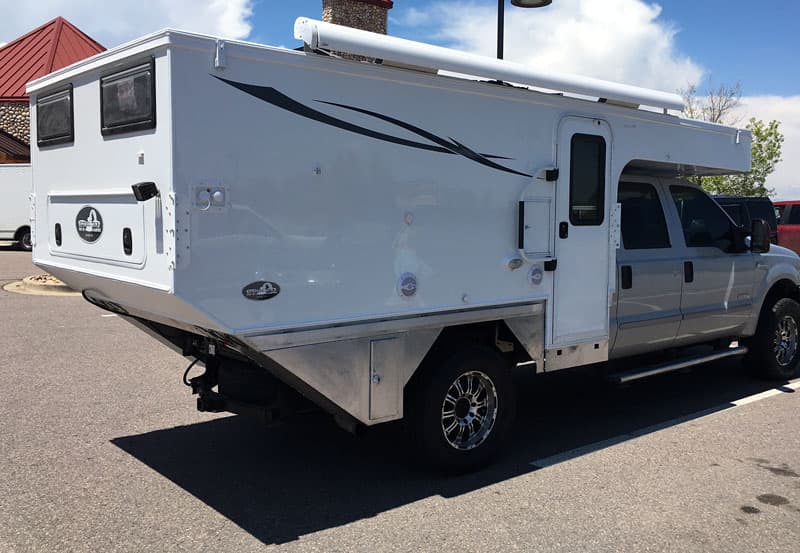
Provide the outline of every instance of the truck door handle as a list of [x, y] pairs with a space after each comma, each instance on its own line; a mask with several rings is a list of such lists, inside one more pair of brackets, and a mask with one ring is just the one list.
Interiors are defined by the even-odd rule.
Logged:
[[622, 265], [620, 271], [621, 289], [632, 289], [632, 267], [629, 265]]
[[694, 279], [693, 262], [687, 260], [684, 264], [684, 281], [687, 283], [691, 283]]
[[565, 221], [559, 223], [559, 236], [562, 240], [568, 237], [569, 230], [569, 226], [567, 222]]

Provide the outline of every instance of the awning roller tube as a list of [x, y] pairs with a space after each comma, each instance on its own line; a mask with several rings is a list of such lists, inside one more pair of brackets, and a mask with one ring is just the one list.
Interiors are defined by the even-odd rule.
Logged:
[[613, 101], [683, 111], [684, 105], [681, 95], [588, 77], [548, 71], [541, 71], [518, 63], [461, 52], [445, 48], [351, 28], [301, 17], [295, 21], [294, 36], [313, 49], [327, 49], [408, 64], [522, 84], [552, 90], [595, 97]]

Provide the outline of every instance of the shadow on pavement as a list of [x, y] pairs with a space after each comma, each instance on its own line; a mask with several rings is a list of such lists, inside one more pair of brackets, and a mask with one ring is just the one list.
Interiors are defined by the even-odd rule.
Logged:
[[[536, 377], [518, 374], [519, 412], [514, 439], [506, 454], [493, 466], [477, 474], [446, 478], [415, 469], [404, 451], [402, 427], [398, 424], [382, 425], [357, 438], [338, 429], [321, 413], [277, 427], [264, 428], [250, 420], [233, 416], [196, 424], [113, 439], [113, 443], [210, 506], [266, 544], [285, 543], [304, 535], [366, 518], [432, 496], [453, 497], [536, 470], [532, 461], [662, 424], [666, 426], [677, 424], [673, 419], [724, 409], [732, 401], [781, 385], [749, 378], [737, 363], [728, 360], [689, 372], [666, 375], [626, 387], [607, 386], [599, 377], [576, 374]], [[548, 471], [540, 471], [540, 477], [548, 478]]]

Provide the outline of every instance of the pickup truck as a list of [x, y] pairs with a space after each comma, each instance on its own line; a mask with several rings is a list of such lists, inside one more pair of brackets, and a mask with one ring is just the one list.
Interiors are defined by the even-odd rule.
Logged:
[[[758, 216], [746, 228], [735, 223], [711, 197], [678, 175], [740, 174], [751, 170], [751, 132], [677, 116], [684, 103], [677, 94], [576, 76], [556, 75], [502, 61], [299, 17], [294, 34], [307, 46], [300, 52], [165, 29], [30, 83], [33, 174], [34, 262], [101, 308], [113, 312], [188, 358], [184, 378], [200, 411], [246, 413], [271, 422], [297, 411], [298, 394], [325, 410], [347, 431], [403, 419], [420, 459], [459, 472], [485, 465], [512, 433], [516, 396], [513, 368], [539, 374], [590, 366], [604, 368], [613, 380], [625, 382], [722, 358], [748, 356], [748, 366], [767, 378], [789, 379], [798, 373], [800, 256], [769, 241], [769, 226]], [[361, 63], [324, 55], [325, 49], [376, 59], [382, 63]], [[441, 75], [443, 71], [480, 77], [480, 81]], [[502, 81], [535, 88], [498, 86]]]
[[776, 208], [768, 197], [733, 196], [721, 195], [716, 195], [712, 197], [729, 215], [737, 224], [747, 229], [750, 229], [752, 219], [762, 219], [767, 223], [770, 228], [770, 241], [774, 244], [779, 244], [776, 212]]
[[779, 244], [796, 252], [800, 252], [800, 201], [779, 201], [774, 203], [778, 218], [778, 222]]
[[750, 239], [721, 207], [700, 189], [685, 182], [637, 177], [621, 180], [617, 199], [622, 205], [621, 231], [622, 242], [616, 255], [619, 271], [615, 337], [609, 358], [618, 358], [719, 339], [739, 339], [749, 348], [748, 361], [754, 370], [765, 376], [780, 379], [789, 378], [797, 374], [798, 346], [800, 259], [792, 250], [769, 244], [769, 227], [762, 219], [753, 220]]

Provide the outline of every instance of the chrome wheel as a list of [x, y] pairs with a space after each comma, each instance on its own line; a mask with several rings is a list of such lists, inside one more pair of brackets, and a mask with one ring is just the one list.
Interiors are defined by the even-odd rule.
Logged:
[[480, 371], [470, 371], [459, 376], [450, 386], [442, 404], [441, 415], [441, 425], [444, 436], [449, 445], [458, 450], [470, 450], [482, 444], [491, 433], [497, 418], [498, 409], [498, 396], [493, 382], [486, 374]]
[[786, 315], [782, 318], [776, 327], [774, 349], [775, 356], [777, 363], [781, 366], [786, 366], [790, 364], [794, 358], [798, 347], [798, 328], [795, 319], [791, 316]]

